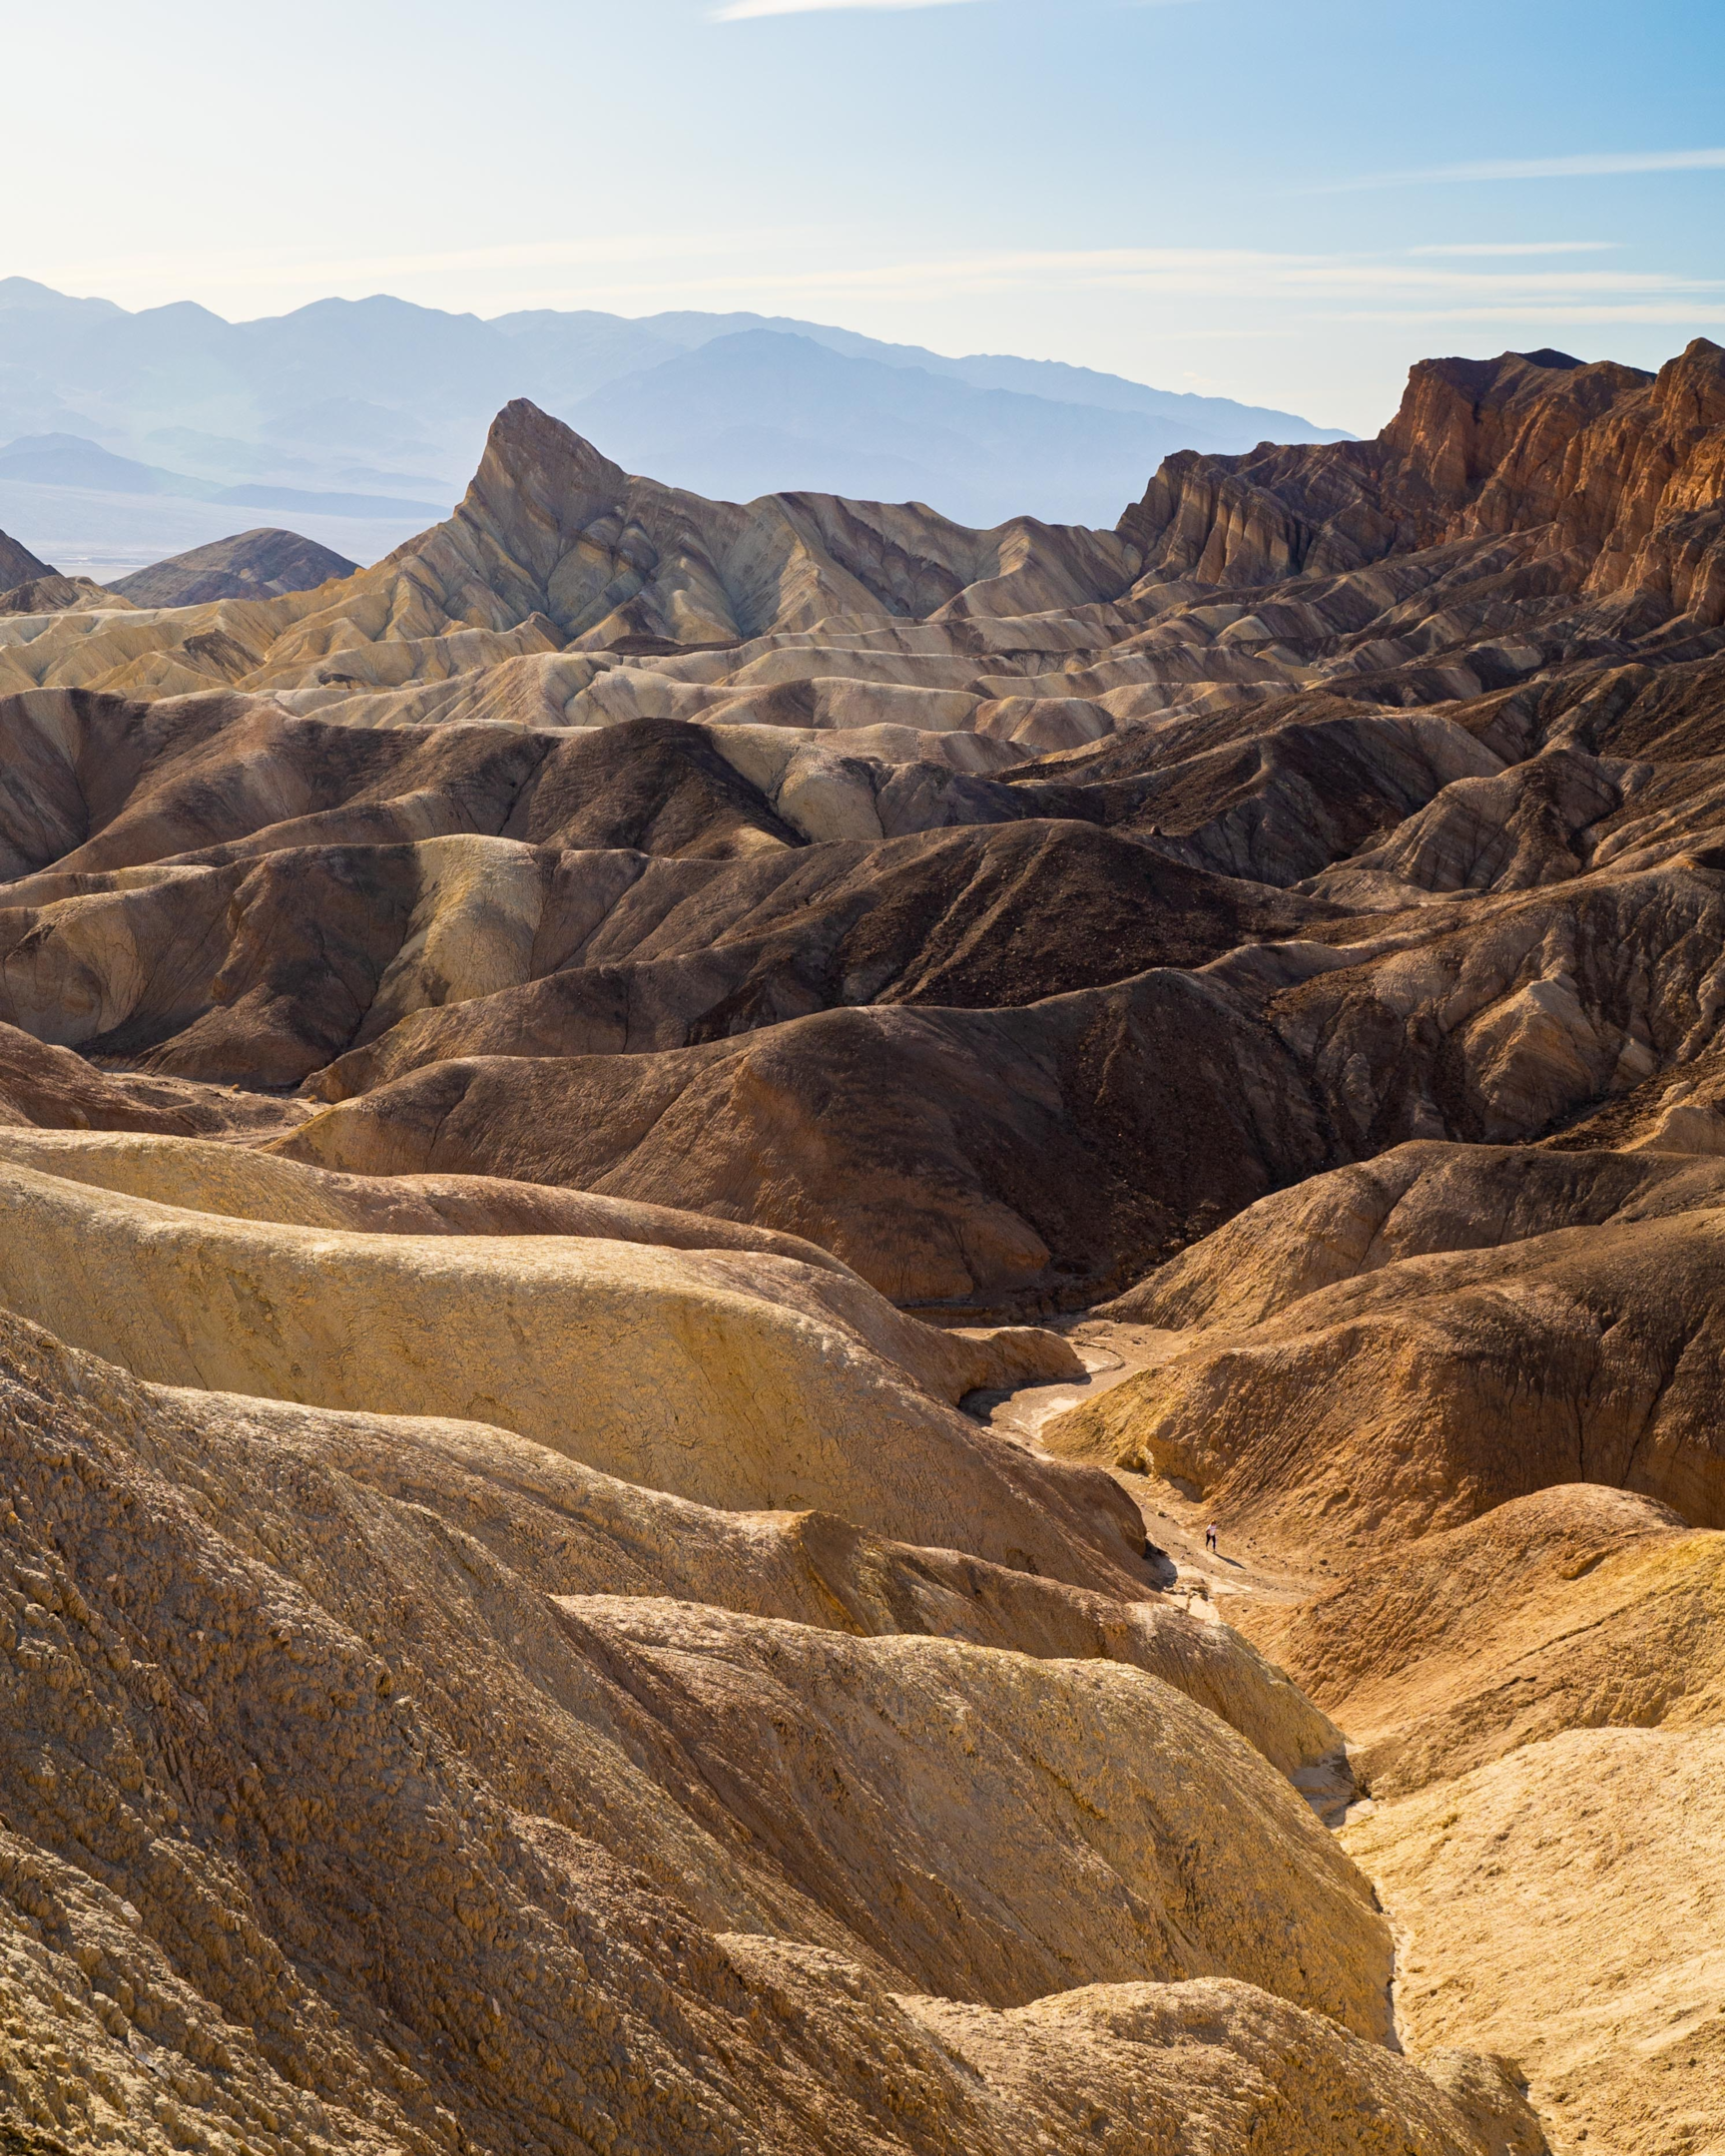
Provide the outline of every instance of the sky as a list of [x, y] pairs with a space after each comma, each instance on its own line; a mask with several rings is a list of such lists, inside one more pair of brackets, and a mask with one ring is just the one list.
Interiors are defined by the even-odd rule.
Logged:
[[377, 290], [456, 311], [594, 307], [634, 315], [681, 307], [791, 314], [947, 352], [1012, 351], [1297, 411], [1321, 423], [1375, 432], [1420, 356], [1547, 346], [1654, 366], [1697, 334], [1725, 341], [1725, 0], [301, 0], [266, 11], [206, 0], [82, 0], [78, 10], [32, 10], [7, 24], [8, 113], [0, 150], [6, 198], [35, 212], [8, 220], [0, 270], [136, 308], [192, 298], [235, 320]]

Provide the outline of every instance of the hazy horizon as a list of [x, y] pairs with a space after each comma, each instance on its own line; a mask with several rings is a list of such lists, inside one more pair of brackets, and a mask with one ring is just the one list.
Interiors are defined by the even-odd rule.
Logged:
[[[1293, 14], [1267, 0], [642, 0], [626, 13], [594, 0], [514, 0], [480, 40], [451, 0], [353, 10], [310, 0], [295, 13], [295, 51], [339, 57], [321, 76], [283, 62], [279, 31], [201, 0], [178, 0], [145, 23], [114, 0], [94, 0], [79, 23], [79, 158], [68, 163], [57, 103], [21, 99], [4, 150], [15, 189], [41, 196], [49, 173], [56, 216], [6, 249], [0, 270], [136, 309], [190, 298], [233, 321], [285, 314], [319, 296], [390, 295], [483, 318], [536, 306], [648, 316], [672, 307], [796, 314], [945, 353], [1017, 353], [1302, 413], [1321, 426], [1376, 431], [1415, 358], [1548, 345], [1648, 366], [1725, 321], [1718, 240], [1725, 161], [1716, 109], [1725, 19], [1696, 0], [1665, 0], [1624, 17], [1601, 0], [1463, 0], [1443, 13], [1326, 0]], [[15, 80], [65, 70], [65, 34], [45, 18], [10, 30]]]
[[711, 497], [743, 502], [786, 490], [928, 503], [960, 524], [986, 528], [1025, 514], [1054, 523], [1112, 526], [1166, 456], [1180, 449], [1238, 452], [1267, 437], [1298, 442], [1330, 438], [1299, 415], [1007, 356], [954, 359], [792, 318], [683, 312], [642, 318], [542, 310], [493, 323], [388, 297], [314, 302], [292, 313], [238, 324], [191, 303], [132, 313], [105, 299], [71, 298], [15, 276], [0, 281], [0, 521], [41, 559], [104, 582], [264, 518], [366, 564], [446, 514], [463, 490], [497, 410], [517, 396], [535, 401], [629, 469]]

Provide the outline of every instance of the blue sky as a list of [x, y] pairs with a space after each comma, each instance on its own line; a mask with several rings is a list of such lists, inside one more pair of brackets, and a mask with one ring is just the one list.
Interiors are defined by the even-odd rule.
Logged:
[[1546, 344], [1653, 365], [1698, 333], [1725, 339], [1725, 0], [301, 0], [267, 12], [201, 0], [87, 1], [7, 26], [9, 109], [0, 156], [10, 200], [39, 206], [11, 224], [0, 270], [140, 306], [191, 296], [236, 319], [377, 290], [483, 315], [521, 306], [752, 308], [807, 316], [948, 351], [1013, 350], [1288, 407], [1365, 432], [1383, 422], [1415, 357]]

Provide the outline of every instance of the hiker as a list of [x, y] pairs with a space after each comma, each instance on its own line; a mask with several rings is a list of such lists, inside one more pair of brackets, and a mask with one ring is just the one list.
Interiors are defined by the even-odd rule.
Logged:
[[1208, 1552], [1218, 1552], [1218, 1527], [1216, 1523], [1211, 1523], [1205, 1529], [1205, 1545]]

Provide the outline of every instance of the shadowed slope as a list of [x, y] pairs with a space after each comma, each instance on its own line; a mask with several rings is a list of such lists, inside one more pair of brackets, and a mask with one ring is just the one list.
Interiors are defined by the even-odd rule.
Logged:
[[[823, 1242], [897, 1298], [1046, 1290], [1062, 1275], [1090, 1299], [1279, 1185], [1415, 1136], [1521, 1139], [1650, 1068], [1678, 1063], [1697, 1043], [1696, 1001], [1725, 931], [1719, 874], [1696, 862], [1417, 912], [1336, 927], [1359, 943], [1301, 940], [1242, 948], [1194, 972], [1165, 968], [1009, 1011], [875, 1009], [794, 1018], [743, 1041], [648, 1055], [428, 1066], [321, 1116], [292, 1141], [305, 1158], [364, 1172], [447, 1171], [512, 1174], [748, 1218]], [[903, 1179], [888, 1205], [880, 1174]]]
[[461, 830], [401, 844], [288, 844], [264, 853], [219, 847], [155, 868], [41, 874], [15, 883], [0, 911], [0, 1015], [45, 1035], [179, 1076], [292, 1084], [353, 1049], [314, 1089], [333, 1100], [429, 1061], [473, 1053], [575, 1053], [685, 1046], [845, 1002], [1014, 1004], [1157, 964], [1202, 962], [1241, 942], [1331, 921], [1332, 908], [1191, 871], [1144, 846], [1082, 824], [1038, 823], [771, 851], [748, 861], [653, 857], [633, 847], [541, 845]]
[[[880, 1009], [824, 1013], [728, 1041], [657, 1055], [487, 1059], [435, 1064], [318, 1115], [284, 1147], [290, 1157], [361, 1173], [480, 1172], [558, 1183], [769, 1224], [822, 1243], [898, 1301], [1030, 1293], [1083, 1301], [1217, 1211], [1234, 1211], [1285, 1175], [1320, 1166], [1323, 1147], [1298, 1070], [1273, 1036], [1203, 977], [1166, 970], [1012, 1011]], [[1236, 1090], [1221, 1094], [1206, 1073], [1226, 1062], [1240, 1074]]]
[[45, 1044], [21, 1030], [0, 1023], [0, 1126], [25, 1125], [57, 1130], [135, 1131], [182, 1137], [244, 1136], [256, 1140], [281, 1134], [302, 1118], [301, 1105], [248, 1093], [224, 1091], [165, 1078], [104, 1074], [65, 1048]]
[[272, 528], [258, 528], [176, 555], [116, 580], [108, 589], [137, 607], [174, 608], [197, 606], [224, 599], [269, 598], [306, 590], [356, 574], [357, 565], [329, 549], [292, 532]]

